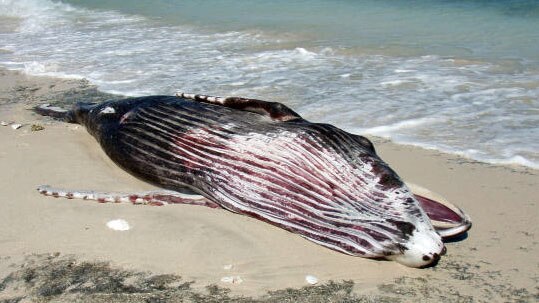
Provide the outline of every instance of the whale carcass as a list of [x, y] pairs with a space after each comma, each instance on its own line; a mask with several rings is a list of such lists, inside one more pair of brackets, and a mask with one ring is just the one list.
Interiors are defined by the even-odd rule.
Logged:
[[[165, 190], [140, 194], [99, 193], [90, 191], [69, 191], [42, 186], [38, 188], [41, 193], [58, 197], [93, 199], [103, 202], [126, 202], [158, 205], [177, 203], [189, 203], [222, 208], [270, 223], [324, 246], [351, 255], [369, 258], [384, 258], [414, 267], [422, 267], [438, 261], [446, 250], [441, 238], [462, 234], [472, 226], [469, 219], [457, 206], [414, 194], [392, 169], [377, 155], [372, 143], [365, 137], [349, 133], [331, 125], [309, 122], [281, 103], [234, 97], [225, 98], [180, 93], [176, 96], [149, 96], [92, 104], [78, 103], [69, 111], [45, 105], [35, 108], [38, 113], [81, 124], [94, 136], [108, 156], [123, 169], [141, 179], [159, 186]], [[182, 193], [186, 187], [199, 195], [189, 196]]]

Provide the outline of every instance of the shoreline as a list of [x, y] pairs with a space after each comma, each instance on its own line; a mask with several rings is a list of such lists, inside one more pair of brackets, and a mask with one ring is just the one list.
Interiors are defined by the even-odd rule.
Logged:
[[[59, 253], [63, 255], [73, 255], [82, 260], [108, 261], [114, 266], [132, 270], [181, 275], [185, 279], [195, 281], [193, 288], [201, 289], [210, 284], [229, 287], [234, 294], [259, 296], [270, 290], [306, 286], [305, 275], [315, 275], [322, 284], [331, 281], [353, 280], [355, 293], [366, 296], [388, 296], [397, 300], [424, 300], [430, 298], [420, 290], [430, 287], [433, 293], [453, 301], [464, 298], [487, 301], [537, 297], [539, 277], [538, 203], [539, 171], [524, 167], [488, 164], [445, 153], [407, 145], [399, 145], [384, 139], [370, 137], [379, 155], [406, 181], [420, 185], [442, 195], [462, 208], [470, 215], [474, 224], [466, 239], [448, 243], [448, 252], [436, 267], [417, 270], [403, 267], [395, 263], [357, 258], [335, 252], [265, 223], [225, 211], [187, 205], [156, 207], [104, 204], [83, 201], [55, 199], [39, 195], [34, 187], [44, 184], [69, 188], [123, 191], [142, 191], [153, 187], [127, 174], [109, 160], [92, 137], [82, 127], [44, 119], [26, 110], [35, 104], [82, 98], [86, 101], [96, 101], [113, 95], [102, 93], [84, 80], [27, 76], [19, 72], [0, 69], [0, 120], [25, 124], [18, 130], [0, 125], [0, 138], [4, 146], [0, 152], [0, 162], [4, 172], [0, 179], [0, 190], [4, 195], [0, 210], [0, 280], [13, 271], [5, 264], [22, 262], [26, 255]], [[113, 232], [105, 226], [106, 221], [119, 218], [126, 219], [133, 227], [127, 232]], [[236, 285], [219, 282], [223, 276], [240, 276], [244, 282]], [[31, 132], [31, 124], [40, 124], [46, 129]]]
[[[451, 148], [442, 148], [423, 143], [409, 142], [399, 142], [392, 139], [380, 136], [362, 133], [356, 133], [368, 138], [374, 143], [392, 144], [400, 146], [406, 146], [416, 148], [423, 151], [431, 151], [446, 155], [450, 158], [458, 158], [458, 162], [481, 164], [508, 168], [512, 170], [523, 171], [534, 171], [539, 172], [539, 165], [533, 161], [518, 155], [511, 157], [513, 158], [497, 159], [490, 158], [486, 160], [474, 158], [466, 155], [467, 151], [455, 150], [451, 150]], [[90, 93], [81, 95], [82, 99], [89, 102], [100, 102], [104, 100], [127, 98], [133, 96], [125, 96], [111, 92], [104, 92], [99, 90], [96, 85], [92, 83], [82, 76], [77, 75], [72, 77], [66, 76], [34, 75], [28, 74], [18, 69], [9, 69], [0, 65], [0, 71], [17, 74], [22, 77], [26, 77], [38, 79], [55, 79], [59, 81], [64, 81], [73, 85], [76, 83], [84, 89], [88, 89]], [[71, 96], [70, 96], [62, 103], [69, 104], [77, 101]], [[57, 102], [57, 100], [49, 100], [49, 102]], [[326, 123], [323, 121], [315, 121], [313, 122]], [[0, 99], [0, 106], [3, 104]]]

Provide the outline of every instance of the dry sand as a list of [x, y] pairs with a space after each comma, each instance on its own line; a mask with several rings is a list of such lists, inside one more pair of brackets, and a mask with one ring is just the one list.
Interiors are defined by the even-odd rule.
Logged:
[[[32, 113], [29, 109], [36, 104], [55, 101], [65, 102], [99, 100], [106, 97], [85, 81], [26, 76], [18, 72], [0, 70], [0, 120], [24, 124], [17, 131], [8, 126], [0, 126], [0, 280], [0, 300], [36, 300], [41, 295], [36, 293], [36, 268], [44, 264], [90, 264], [85, 262], [109, 262], [114, 270], [180, 275], [184, 281], [194, 281], [190, 291], [208, 294], [204, 287], [213, 284], [231, 288], [231, 296], [240, 295], [270, 299], [265, 291], [306, 286], [305, 275], [315, 275], [323, 286], [306, 288], [299, 297], [306, 300], [325, 302], [330, 298], [395, 302], [440, 301], [448, 302], [513, 301], [529, 302], [539, 300], [539, 182], [538, 171], [521, 167], [497, 166], [472, 161], [455, 156], [374, 139], [378, 152], [405, 180], [418, 184], [440, 194], [463, 208], [472, 218], [474, 225], [467, 238], [447, 244], [448, 252], [435, 268], [411, 269], [392, 262], [370, 260], [344, 255], [312, 243], [298, 236], [259, 221], [222, 210], [187, 205], [158, 207], [104, 204], [75, 200], [55, 199], [39, 195], [35, 186], [46, 184], [68, 188], [123, 191], [150, 190], [151, 186], [127, 174], [110, 161], [83, 127], [45, 119]], [[128, 231], [120, 232], [107, 228], [106, 222], [120, 218], [128, 221], [132, 228]], [[43, 300], [65, 300], [79, 288], [67, 286]], [[243, 282], [239, 284], [227, 284], [220, 281], [224, 276], [240, 276]], [[330, 281], [352, 280], [353, 284], [324, 284]], [[289, 290], [282, 300], [298, 301]], [[43, 130], [31, 131], [33, 124], [44, 126]], [[33, 275], [20, 275], [25, 268], [30, 268]], [[324, 292], [318, 297], [308, 297], [315, 291]], [[57, 279], [49, 273], [43, 279]]]

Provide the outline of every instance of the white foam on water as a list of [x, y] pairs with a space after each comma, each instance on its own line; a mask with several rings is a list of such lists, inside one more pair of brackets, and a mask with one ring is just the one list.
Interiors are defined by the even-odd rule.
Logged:
[[496, 159], [488, 158], [490, 159], [485, 159], [485, 161], [496, 164], [509, 165], [518, 165], [530, 167], [539, 170], [539, 164], [535, 162], [529, 160], [519, 155], [517, 155], [509, 158], [503, 159]]
[[297, 41], [258, 32], [233, 31], [213, 32], [191, 26], [167, 24], [159, 20], [112, 11], [84, 9], [59, 2], [44, 0], [0, 1], [0, 16], [16, 17], [22, 20], [14, 33], [0, 33], [0, 44], [5, 51], [0, 53], [0, 65], [35, 75], [44, 75], [68, 78], [86, 78], [104, 91], [131, 96], [155, 94], [173, 94], [178, 90], [214, 95], [237, 95], [283, 102], [313, 122], [326, 122], [356, 133], [383, 136], [396, 142], [433, 148], [492, 163], [523, 165], [537, 169], [539, 162], [539, 69], [519, 60], [492, 61], [464, 60], [433, 55], [399, 56], [397, 50], [385, 55], [361, 48], [351, 49], [337, 45], [306, 46]]
[[430, 117], [422, 117], [424, 118], [406, 120], [397, 122], [390, 125], [385, 125], [369, 128], [364, 129], [359, 132], [369, 134], [382, 137], [390, 138], [392, 134], [400, 130], [407, 129], [411, 129], [419, 127], [429, 123], [440, 122], [440, 120], [436, 118]]
[[307, 59], [307, 60], [315, 58], [317, 55], [317, 53], [310, 51], [307, 50], [303, 48], [296, 48], [295, 50], [303, 59]]

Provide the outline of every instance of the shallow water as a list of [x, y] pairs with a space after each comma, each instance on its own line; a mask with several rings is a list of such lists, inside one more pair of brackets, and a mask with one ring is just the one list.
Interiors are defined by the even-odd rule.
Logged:
[[178, 90], [216, 95], [238, 95], [283, 102], [310, 120], [331, 123], [355, 133], [382, 136], [399, 143], [412, 144], [459, 154], [486, 162], [516, 164], [539, 168], [539, 30], [539, 1], [350, 1], [246, 1], [232, 0], [184, 1], [178, 0], [140, 1], [96, 1], [2, 0], [0, 6], [0, 65], [32, 74], [87, 78], [105, 91], [128, 95], [171, 94]]

